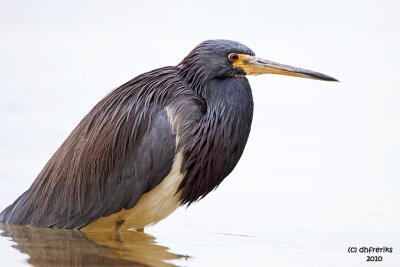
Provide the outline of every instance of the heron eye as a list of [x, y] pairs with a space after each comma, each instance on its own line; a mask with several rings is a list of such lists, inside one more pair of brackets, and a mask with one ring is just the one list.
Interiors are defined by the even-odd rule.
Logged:
[[232, 53], [228, 55], [229, 60], [233, 62], [237, 61], [239, 58], [238, 54], [234, 53]]

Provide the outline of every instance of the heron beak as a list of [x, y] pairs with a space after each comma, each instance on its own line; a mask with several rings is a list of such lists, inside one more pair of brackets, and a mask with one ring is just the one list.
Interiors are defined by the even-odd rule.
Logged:
[[312, 79], [328, 81], [339, 81], [334, 78], [327, 75], [312, 71], [304, 69], [278, 63], [267, 60], [257, 57], [246, 55], [241, 54], [236, 62], [233, 63], [234, 66], [242, 68], [247, 74], [251, 75], [270, 74], [274, 74], [291, 76]]

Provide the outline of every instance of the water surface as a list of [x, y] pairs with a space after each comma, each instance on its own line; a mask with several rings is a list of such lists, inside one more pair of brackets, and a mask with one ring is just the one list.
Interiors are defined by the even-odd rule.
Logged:
[[[203, 40], [214, 38], [226, 38], [239, 41], [251, 47], [260, 57], [325, 73], [339, 79], [341, 83], [331, 83], [277, 76], [249, 77], [254, 96], [255, 110], [251, 133], [244, 153], [236, 168], [215, 192], [188, 208], [180, 208], [165, 220], [141, 233], [127, 232], [117, 236], [111, 233], [84, 234], [78, 231], [39, 229], [22, 226], [0, 225], [0, 266], [208, 266], [294, 266], [298, 267], [363, 266], [400, 266], [400, 74], [399, 1], [356, 0], [340, 1], [259, 1], [243, 2], [206, 0], [200, 1], [120, 1], [116, 4], [110, 1], [21, 1], [1, 1], [0, 18], [0, 211], [11, 203], [30, 186], [47, 161], [88, 111], [109, 91], [141, 73], [159, 67], [178, 64], [193, 47]], [[348, 253], [348, 246], [387, 246], [395, 248], [392, 254], [383, 254], [383, 261], [378, 263], [366, 262], [366, 255]]]

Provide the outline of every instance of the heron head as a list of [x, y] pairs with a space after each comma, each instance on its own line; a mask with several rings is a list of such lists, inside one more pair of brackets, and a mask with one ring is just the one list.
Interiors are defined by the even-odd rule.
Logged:
[[208, 40], [203, 42], [190, 52], [179, 65], [185, 77], [189, 82], [201, 84], [210, 79], [217, 78], [240, 77], [247, 75], [274, 74], [329, 81], [338, 81], [334, 78], [317, 72], [282, 64], [256, 57], [254, 52], [246, 46], [238, 42], [229, 40]]

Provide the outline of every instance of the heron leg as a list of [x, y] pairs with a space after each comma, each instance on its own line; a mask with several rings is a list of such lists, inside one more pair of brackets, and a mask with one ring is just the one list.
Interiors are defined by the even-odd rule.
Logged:
[[117, 233], [119, 233], [123, 223], [124, 223], [125, 220], [118, 219], [115, 224], [114, 232], [115, 231]]

